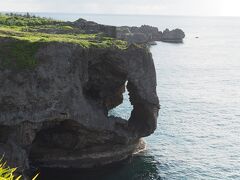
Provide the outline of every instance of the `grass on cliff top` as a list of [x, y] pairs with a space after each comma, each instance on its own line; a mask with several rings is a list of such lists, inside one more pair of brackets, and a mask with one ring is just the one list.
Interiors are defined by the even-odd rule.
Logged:
[[0, 26], [0, 38], [11, 38], [17, 40], [21, 40], [28, 41], [33, 43], [40, 42], [63, 42], [77, 44], [81, 46], [86, 48], [93, 47], [106, 48], [111, 47], [115, 47], [120, 49], [124, 49], [127, 47], [127, 43], [124, 41], [119, 40], [108, 37], [105, 37], [100, 34], [52, 34], [37, 32], [27, 32], [23, 31], [21, 27], [11, 26], [12, 27], [6, 26]]
[[[92, 34], [76, 33], [73, 30], [71, 34], [70, 32], [75, 28], [68, 25], [64, 24], [64, 22], [51, 19], [47, 18], [42, 18], [28, 15], [30, 14], [22, 15], [14, 14], [10, 15], [6, 15], [0, 14], [0, 38], [12, 38], [18, 40], [25, 40], [31, 42], [62, 42], [78, 44], [84, 47], [97, 47], [101, 48], [114, 47], [121, 49], [127, 48], [127, 43], [124, 41], [113, 39], [115, 38], [105, 37], [101, 34]], [[55, 30], [64, 30], [69, 33], [49, 33], [38, 31], [41, 30]]]
[[[0, 14], [0, 39], [11, 39], [13, 40], [6, 43], [0, 44], [0, 60], [3, 62], [0, 62], [0, 67], [9, 67], [24, 68], [35, 67], [37, 63], [34, 56], [41, 45], [45, 43], [54, 42], [70, 43], [78, 45], [85, 48], [93, 47], [100, 48], [107, 48], [111, 47], [121, 49], [127, 49], [127, 42], [104, 36], [101, 34], [94, 34], [74, 33], [79, 31], [73, 31], [75, 27], [67, 26], [64, 22], [51, 19], [47, 18], [43, 18], [32, 16], [28, 14], [24, 15], [18, 15], [14, 14], [6, 15]], [[48, 30], [61, 30], [68, 33], [48, 33], [47, 34]], [[42, 30], [46, 30], [43, 33]]]
[[28, 26], [45, 25], [49, 25], [61, 23], [61, 21], [56, 20], [49, 18], [44, 18], [33, 16], [32, 17], [29, 13], [23, 14], [18, 14], [11, 13], [7, 14], [0, 14], [0, 24], [2, 24], [10, 26]]

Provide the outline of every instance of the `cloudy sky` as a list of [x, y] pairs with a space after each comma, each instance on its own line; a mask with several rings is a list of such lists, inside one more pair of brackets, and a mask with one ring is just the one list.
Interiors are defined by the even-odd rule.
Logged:
[[0, 11], [6, 11], [29, 12], [50, 12], [73, 13], [83, 13], [106, 14], [151, 14], [170, 15], [184, 15], [207, 16], [240, 16], [240, 0], [0, 0]]

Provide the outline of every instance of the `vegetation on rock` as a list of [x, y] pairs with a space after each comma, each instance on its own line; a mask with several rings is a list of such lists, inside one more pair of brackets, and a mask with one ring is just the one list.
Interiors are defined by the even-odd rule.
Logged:
[[[6, 163], [2, 163], [2, 159], [0, 159], [0, 180], [21, 180], [22, 178], [21, 174], [20, 176], [16, 176], [15, 173], [17, 169], [18, 168], [11, 168], [6, 165]], [[38, 176], [37, 174], [32, 180], [36, 180]]]
[[0, 44], [0, 59], [3, 61], [0, 61], [0, 67], [7, 68], [11, 67], [12, 68], [20, 69], [33, 68], [37, 64], [34, 56], [41, 44], [39, 43], [26, 41], [20, 40], [22, 41], [16, 40], [12, 40], [14, 41], [9, 41], [1, 43]]
[[68, 22], [59, 21], [47, 18], [36, 17], [36, 16], [13, 14], [5, 15], [7, 14], [0, 14], [0, 39], [7, 39], [8, 41], [1, 42], [0, 47], [0, 67], [8, 67], [27, 68], [36, 66], [36, 61], [34, 57], [39, 47], [45, 43], [51, 42], [55, 42], [70, 43], [79, 45], [85, 48], [93, 47], [100, 48], [107, 48], [111, 47], [121, 49], [127, 48], [127, 42], [104, 36], [103, 34], [86, 34], [76, 27], [70, 26]]
[[0, 24], [4, 24], [10, 26], [30, 26], [43, 25], [47, 25], [58, 24], [62, 22], [60, 21], [54, 20], [50, 18], [44, 18], [33, 16], [32, 16], [28, 13], [24, 15], [20, 14], [16, 14], [10, 13], [10, 14], [3, 15], [5, 14], [0, 14]]

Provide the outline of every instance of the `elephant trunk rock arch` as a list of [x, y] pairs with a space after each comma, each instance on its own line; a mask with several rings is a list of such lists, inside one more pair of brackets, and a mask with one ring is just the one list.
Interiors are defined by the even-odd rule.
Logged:
[[[93, 48], [85, 49], [75, 44], [57, 43], [47, 43], [40, 47], [36, 55], [38, 65], [35, 69], [27, 70], [0, 69], [1, 88], [0, 93], [0, 154], [4, 154], [7, 161], [13, 166], [17, 166], [21, 170], [28, 169], [31, 164], [41, 167], [51, 167], [66, 168], [70, 167], [81, 168], [103, 165], [122, 160], [143, 147], [141, 138], [152, 134], [156, 128], [159, 105], [159, 101], [156, 92], [156, 76], [154, 64], [151, 54], [147, 48], [140, 47], [133, 45], [124, 50], [113, 48]], [[124, 90], [126, 81], [133, 109], [129, 121], [116, 117], [108, 117], [108, 111], [122, 103]]]

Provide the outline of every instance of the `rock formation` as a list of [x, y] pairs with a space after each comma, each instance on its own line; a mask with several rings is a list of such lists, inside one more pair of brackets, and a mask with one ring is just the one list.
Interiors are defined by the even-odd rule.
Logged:
[[144, 25], [140, 27], [129, 27], [127, 26], [117, 27], [117, 38], [120, 39], [128, 41], [130, 44], [133, 43], [137, 43], [144, 44], [148, 43], [152, 44], [152, 42], [156, 41], [160, 41], [174, 43], [182, 43], [185, 36], [184, 32], [180, 29], [176, 29], [171, 31], [168, 29], [167, 29], [163, 32], [159, 31], [157, 27], [147, 26], [149, 25]]
[[185, 33], [180, 29], [175, 29], [171, 31], [169, 29], [165, 29], [167, 30], [164, 30], [162, 36], [161, 41], [173, 43], [182, 43], [184, 38], [185, 38]]
[[138, 43], [142, 44], [154, 41], [159, 41], [161, 37], [161, 32], [158, 31], [158, 28], [146, 25], [144, 25], [140, 27], [129, 27], [127, 26], [117, 27], [117, 38], [128, 41], [130, 43]]
[[[142, 147], [141, 138], [152, 134], [156, 128], [156, 124], [159, 108], [159, 103], [156, 91], [156, 75], [152, 56], [148, 49], [132, 45], [128, 49], [106, 48], [84, 48], [76, 44], [56, 42], [50, 42], [42, 44], [35, 55], [38, 66], [32, 69], [22, 69], [0, 68], [0, 154], [5, 154], [5, 158], [11, 166], [24, 170], [29, 168], [31, 164], [40, 167], [55, 167], [66, 168], [70, 167], [79, 168], [103, 165], [124, 159]], [[129, 121], [116, 117], [108, 117], [108, 111], [122, 103], [123, 98], [122, 93], [124, 92], [126, 82], [133, 108]], [[0, 44], [3, 45], [12, 39], [0, 39]], [[0, 63], [4, 60], [0, 58]]]
[[84, 19], [81, 18], [77, 20], [72, 23], [71, 22], [67, 22], [69, 23], [75, 27], [76, 27], [84, 31], [88, 34], [92, 33], [92, 34], [96, 33], [100, 33], [100, 32], [107, 36], [116, 38], [116, 27], [114, 26], [105, 25], [99, 24], [95, 22], [91, 21], [88, 21]]

